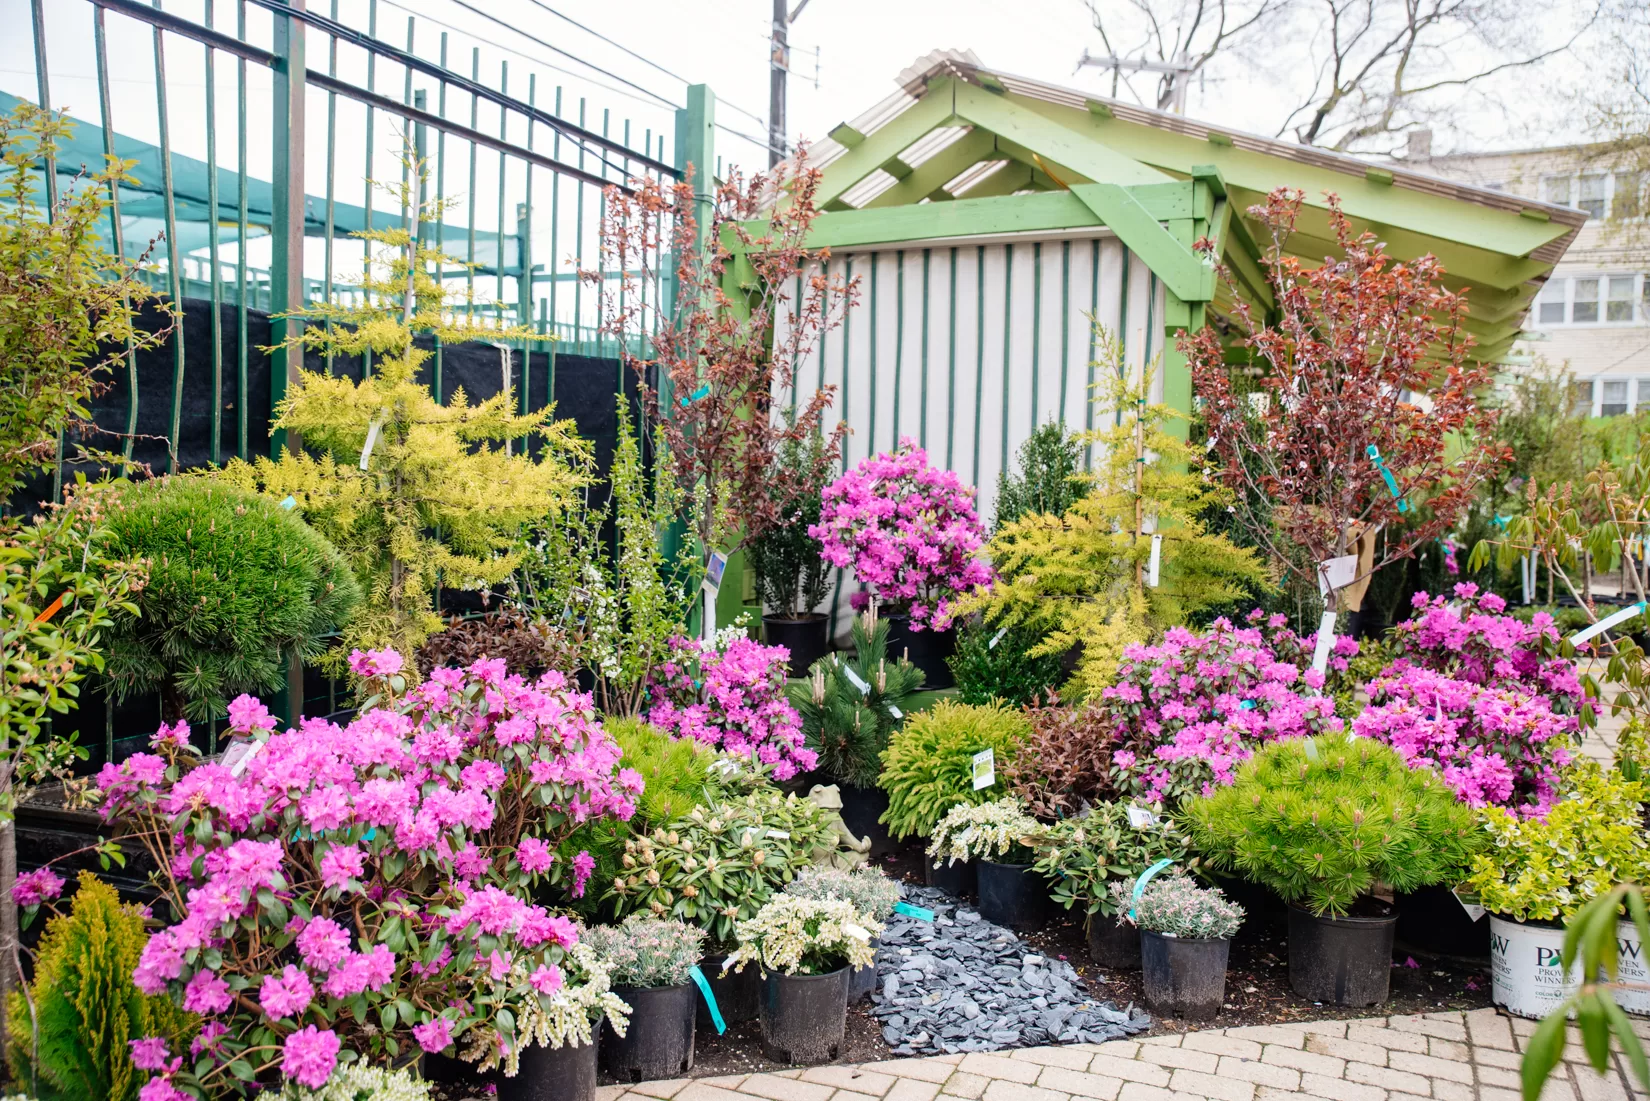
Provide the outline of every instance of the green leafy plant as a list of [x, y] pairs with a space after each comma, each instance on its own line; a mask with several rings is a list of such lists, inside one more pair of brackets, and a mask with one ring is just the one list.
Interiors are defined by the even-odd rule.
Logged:
[[1467, 884], [1489, 911], [1517, 921], [1565, 919], [1624, 882], [1650, 882], [1650, 837], [1644, 832], [1644, 805], [1650, 792], [1645, 785], [1583, 758], [1570, 766], [1565, 775], [1566, 797], [1555, 802], [1543, 819], [1519, 817], [1497, 807], [1484, 807], [1477, 813], [1492, 845], [1475, 857]]
[[848, 870], [818, 865], [812, 865], [799, 871], [796, 877], [785, 889], [785, 893], [805, 898], [822, 899], [835, 898], [850, 902], [858, 912], [884, 922], [892, 913], [899, 900], [899, 886], [880, 869], [870, 865], [864, 865]]
[[1400, 892], [1459, 880], [1482, 841], [1470, 809], [1456, 800], [1453, 791], [1430, 769], [1409, 770], [1395, 750], [1368, 739], [1325, 734], [1276, 742], [1261, 749], [1240, 767], [1234, 784], [1184, 804], [1183, 811], [1196, 849], [1216, 868], [1233, 871], [1272, 889], [1286, 902], [1322, 915], [1342, 916], [1380, 881]]
[[791, 686], [789, 698], [802, 720], [805, 745], [818, 754], [818, 770], [834, 781], [865, 788], [877, 784], [880, 757], [895, 727], [904, 720], [911, 696], [922, 684], [923, 673], [906, 659], [887, 660], [889, 621], [879, 617], [874, 604], [854, 620], [851, 631], [855, 654], [849, 659], [836, 652], [814, 663], [808, 683]]
[[1119, 738], [1129, 733], [1107, 709], [1092, 701], [1073, 706], [1056, 703], [1024, 709], [1027, 732], [1020, 751], [1003, 769], [1005, 784], [1028, 804], [1033, 813], [1044, 818], [1072, 818], [1091, 805], [1103, 805], [1127, 796], [1119, 781], [1126, 782], [1121, 769], [1113, 768], [1113, 753], [1124, 750], [1149, 758], [1153, 744], [1136, 738]]
[[83, 871], [68, 914], [50, 920], [36, 954], [33, 983], [10, 994], [8, 1009], [9, 1063], [14, 1080], [27, 1086], [39, 1101], [97, 1098], [112, 1101], [135, 1101], [146, 1074], [133, 1066], [129, 1041], [163, 1036], [173, 1048], [186, 1047], [199, 1029], [200, 1021], [163, 996], [145, 996], [133, 984], [132, 975], [148, 938], [140, 908], [120, 902], [116, 889]]
[[820, 460], [828, 451], [823, 437], [811, 435], [804, 440], [787, 439], [780, 448], [778, 467], [794, 472], [793, 477], [782, 482], [774, 488], [775, 522], [752, 538], [746, 546], [747, 560], [755, 572], [762, 605], [775, 615], [800, 619], [811, 614], [824, 598], [830, 574], [829, 566], [821, 556], [822, 543], [808, 532], [809, 527], [819, 523], [822, 505], [821, 494], [828, 479], [828, 468]]
[[1028, 815], [1025, 806], [1017, 797], [1010, 796], [992, 802], [957, 805], [947, 812], [933, 832], [927, 855], [937, 864], [982, 859], [1011, 864], [1034, 864], [1037, 849], [1042, 843], [1048, 827]]
[[[1112, 886], [1121, 881], [1129, 884], [1159, 859], [1171, 859], [1187, 871], [1198, 868], [1201, 862], [1190, 854], [1190, 842], [1184, 830], [1171, 819], [1150, 815], [1141, 826], [1134, 825], [1129, 816], [1130, 805], [1122, 803], [1100, 803], [1081, 816], [1064, 818], [1049, 825], [1039, 839], [1036, 866], [1050, 884], [1050, 897], [1068, 910], [1081, 904], [1088, 915], [1116, 916], [1118, 909]], [[1144, 808], [1134, 808], [1138, 817]]]
[[819, 808], [807, 800], [765, 786], [740, 798], [713, 799], [694, 807], [689, 814], [625, 843], [621, 873], [614, 878], [604, 897], [620, 915], [642, 913], [679, 918], [703, 927], [717, 946], [733, 943], [736, 922], [751, 916], [803, 868], [837, 847], [837, 836]]
[[998, 788], [975, 790], [972, 785], [972, 758], [987, 749], [993, 751], [994, 769], [1000, 772], [1011, 765], [1030, 727], [1018, 711], [1002, 704], [969, 705], [942, 698], [929, 709], [915, 715], [893, 735], [881, 756], [882, 768], [878, 783], [888, 794], [889, 806], [880, 819], [894, 837], [929, 836], [946, 812], [958, 805], [983, 803], [1001, 794]]
[[[49, 206], [39, 198], [42, 164], [51, 162], [74, 128], [67, 117], [24, 102], [0, 119], [0, 205], [7, 213], [0, 221], [0, 502], [8, 498], [29, 476], [57, 464], [60, 433], [88, 422], [87, 401], [102, 388], [108, 370], [140, 350], [154, 347], [167, 340], [176, 317], [174, 308], [139, 277], [149, 253], [128, 260], [104, 248], [113, 189], [138, 182], [128, 174], [137, 162], [110, 158], [102, 171], [83, 171]], [[139, 327], [139, 308], [146, 305], [158, 310], [167, 323], [151, 332]]]
[[298, 434], [305, 450], [227, 464], [222, 477], [279, 501], [291, 496], [298, 512], [345, 552], [365, 590], [364, 606], [347, 627], [335, 658], [354, 648], [413, 652], [443, 624], [433, 607], [434, 588], [474, 589], [500, 585], [519, 564], [514, 542], [521, 528], [569, 507], [587, 476], [590, 452], [570, 423], [553, 420], [553, 409], [519, 415], [517, 394], [511, 387], [473, 406], [460, 389], [444, 406], [415, 377], [430, 353], [414, 343], [416, 335], [433, 336], [442, 347], [469, 341], [514, 342], [546, 339], [528, 327], [489, 326], [469, 302], [453, 303], [437, 274], [462, 264], [420, 241], [425, 222], [439, 223], [449, 201], [420, 201], [426, 165], [409, 154], [407, 180], [395, 186], [376, 183], [399, 203], [406, 225], [356, 233], [375, 254], [357, 297], [308, 305], [288, 315], [307, 323], [279, 348], [298, 346], [330, 356], [371, 356], [371, 369], [359, 383], [341, 375], [303, 371], [278, 408], [275, 430]]
[[1190, 877], [1183, 875], [1166, 875], [1151, 879], [1136, 901], [1133, 896], [1134, 885], [1116, 880], [1110, 885], [1114, 904], [1123, 918], [1143, 930], [1170, 937], [1194, 939], [1228, 939], [1236, 933], [1245, 916], [1244, 907], [1228, 899], [1218, 888], [1200, 886]]
[[728, 960], [728, 968], [741, 973], [747, 963], [756, 962], [762, 971], [814, 975], [827, 974], [848, 965], [860, 969], [874, 965], [874, 952], [868, 941], [882, 931], [882, 923], [857, 910], [852, 903], [841, 899], [821, 899], [779, 894], [768, 902], [752, 917], [737, 923], [738, 948]]
[[947, 660], [956, 681], [957, 697], [964, 703], [983, 704], [996, 700], [1015, 705], [1025, 705], [1047, 696], [1064, 680], [1063, 655], [1037, 652], [1042, 637], [1038, 632], [1024, 628], [994, 628], [969, 620], [958, 627], [954, 654]]
[[325, 637], [345, 626], [361, 592], [340, 551], [305, 522], [267, 498], [201, 477], [181, 476], [136, 484], [121, 491], [108, 516], [107, 554], [125, 560], [147, 560], [149, 581], [134, 599], [138, 614], [119, 617], [108, 635], [109, 679], [115, 700], [158, 691], [166, 719], [204, 721], [223, 713], [230, 699], [242, 693], [270, 694], [283, 685], [289, 654], [311, 661], [325, 651]]
[[1017, 449], [1014, 473], [1004, 472], [999, 475], [996, 503], [995, 528], [1028, 515], [1062, 516], [1085, 492], [1084, 479], [1080, 472], [1081, 438], [1068, 431], [1063, 422], [1050, 422], [1038, 427]]
[[676, 920], [661, 920], [634, 913], [618, 926], [599, 926], [587, 930], [582, 939], [591, 946], [607, 965], [613, 986], [647, 988], [678, 986], [690, 982], [692, 970], [703, 957], [704, 929]]

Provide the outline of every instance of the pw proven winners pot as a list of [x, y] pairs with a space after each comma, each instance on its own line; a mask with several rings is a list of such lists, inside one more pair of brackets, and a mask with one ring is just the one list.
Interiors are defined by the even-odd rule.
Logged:
[[[1564, 926], [1540, 921], [1517, 922], [1491, 914], [1490, 919], [1492, 1001], [1514, 1015], [1534, 1019], [1546, 1017], [1576, 991], [1580, 982], [1579, 970], [1566, 969], [1561, 956], [1565, 934]], [[1640, 986], [1617, 990], [1616, 999], [1621, 1008], [1636, 1015], [1650, 1015], [1650, 994], [1641, 985], [1650, 983], [1650, 972], [1635, 928], [1629, 921], [1618, 924], [1619, 980]]]

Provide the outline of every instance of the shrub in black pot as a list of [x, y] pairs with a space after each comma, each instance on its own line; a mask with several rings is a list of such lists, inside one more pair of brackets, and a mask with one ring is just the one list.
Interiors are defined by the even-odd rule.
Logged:
[[[842, 900], [851, 903], [858, 911], [884, 924], [899, 902], [899, 887], [882, 870], [869, 864], [848, 870], [816, 865], [802, 870], [794, 881], [785, 888], [785, 893], [805, 898]], [[847, 1000], [854, 1003], [870, 995], [876, 984], [876, 969], [874, 964], [854, 968], [851, 972]], [[872, 937], [873, 952], [880, 947], [879, 939]]]
[[1432, 770], [1408, 768], [1395, 750], [1368, 739], [1329, 734], [1277, 742], [1261, 750], [1241, 767], [1233, 785], [1187, 803], [1183, 808], [1195, 844], [1209, 862], [1272, 888], [1290, 907], [1290, 981], [1297, 994], [1310, 1000], [1350, 1006], [1375, 1005], [1387, 999], [1395, 913], [1369, 894], [1378, 881], [1404, 893], [1431, 884], [1460, 882], [1482, 840], [1471, 813]]
[[632, 1007], [624, 1037], [608, 1030], [601, 1042], [601, 1063], [612, 1077], [623, 1084], [683, 1076], [693, 1067], [696, 1007], [700, 996], [692, 974], [702, 955], [705, 931], [677, 920], [659, 920], [637, 914], [626, 919], [621, 925], [591, 928], [584, 938], [609, 967], [614, 993]]
[[821, 556], [822, 544], [808, 532], [810, 526], [819, 524], [822, 492], [829, 467], [821, 461], [827, 451], [823, 438], [810, 435], [805, 442], [790, 440], [781, 449], [779, 466], [794, 475], [776, 487], [774, 504], [778, 519], [746, 544], [747, 559], [756, 576], [757, 590], [764, 610], [763, 621], [766, 644], [785, 647], [790, 651], [789, 676], [800, 678], [828, 651], [828, 617], [815, 611], [825, 598], [831, 568]]
[[[563, 982], [555, 999], [544, 996], [522, 998], [516, 1006], [516, 1045], [495, 1055], [491, 1048], [477, 1069], [487, 1070], [501, 1063], [502, 1075], [496, 1079], [498, 1101], [594, 1101], [597, 1077], [597, 1049], [604, 1023], [616, 1035], [625, 1031], [630, 1007], [611, 990], [609, 968], [592, 946], [582, 940], [571, 947], [561, 963]], [[518, 962], [513, 975], [519, 983], [527, 978], [524, 964]]]
[[1000, 787], [973, 788], [973, 760], [979, 754], [990, 749], [996, 773], [1008, 770], [1030, 727], [1019, 709], [1000, 704], [968, 705], [941, 698], [933, 706], [912, 717], [890, 736], [888, 747], [881, 755], [878, 784], [888, 795], [888, 806], [882, 820], [894, 838], [929, 837], [945, 813], [957, 804], [986, 802], [1002, 793]]
[[1230, 940], [1244, 920], [1244, 908], [1226, 899], [1218, 888], [1202, 888], [1186, 875], [1172, 875], [1150, 880], [1136, 900], [1133, 884], [1114, 880], [1112, 894], [1125, 920], [1140, 929], [1142, 976], [1145, 1000], [1153, 1013], [1196, 1021], [1213, 1020], [1223, 1004]]
[[784, 894], [772, 898], [754, 917], [738, 924], [739, 947], [727, 962], [737, 972], [754, 963], [763, 971], [764, 983], [760, 1011], [763, 1052], [769, 1059], [790, 1064], [814, 1064], [832, 1061], [841, 1055], [844, 1043], [848, 989], [852, 969], [871, 966], [875, 957], [871, 942], [882, 930], [882, 924], [842, 899], [816, 899]]
[[928, 852], [928, 859], [948, 864], [971, 859], [976, 861], [978, 910], [986, 920], [1015, 930], [1036, 931], [1046, 923], [1050, 907], [1048, 882], [1036, 868], [1036, 847], [1047, 828], [1026, 813], [1024, 804], [1016, 797], [1010, 796], [991, 803], [954, 806], [936, 827]]

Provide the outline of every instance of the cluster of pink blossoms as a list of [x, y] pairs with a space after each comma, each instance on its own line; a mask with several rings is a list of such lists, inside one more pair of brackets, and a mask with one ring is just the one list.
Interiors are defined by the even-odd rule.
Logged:
[[[447, 1048], [470, 1027], [498, 1029], [499, 1013], [527, 997], [550, 998], [563, 988], [562, 960], [579, 937], [571, 921], [522, 900], [545, 875], [579, 895], [595, 864], [587, 852], [561, 867], [553, 851], [577, 824], [602, 816], [629, 819], [643, 785], [639, 773], [619, 769], [620, 749], [599, 725], [588, 696], [572, 692], [558, 672], [530, 684], [485, 660], [467, 670], [441, 669], [398, 701], [362, 713], [346, 727], [312, 718], [281, 734], [263, 705], [244, 695], [229, 707], [232, 733], [252, 739], [220, 760], [201, 764], [173, 727], [156, 736], [155, 749], [105, 767], [99, 778], [108, 816], [121, 816], [171, 874], [162, 884], [174, 922], [150, 936], [133, 979], [146, 994], [169, 992], [208, 1021], [193, 1055], [210, 1054], [217, 1075], [249, 1047], [280, 1046], [285, 1077], [313, 1088], [324, 1084], [344, 1047], [375, 1060]], [[155, 1073], [143, 1101], [175, 1101], [192, 1074], [164, 1059], [164, 1043], [150, 1038], [143, 1050]], [[385, 678], [399, 669], [399, 655], [377, 652], [356, 659]], [[386, 1017], [381, 1007], [435, 1007]], [[500, 1029], [501, 1048], [514, 1041]]]
[[1558, 634], [1550, 616], [1540, 612], [1529, 625], [1504, 614], [1505, 601], [1466, 583], [1454, 586], [1454, 601], [1417, 593], [1413, 618], [1395, 628], [1390, 637], [1399, 656], [1367, 685], [1371, 706], [1353, 722], [1353, 731], [1394, 746], [1411, 766], [1435, 768], [1463, 801], [1474, 806], [1496, 805], [1528, 817], [1543, 817], [1559, 793], [1559, 771], [1572, 761], [1584, 693], [1573, 664], [1556, 656]]
[[671, 659], [657, 666], [648, 688], [652, 702], [647, 721], [677, 737], [689, 737], [732, 754], [753, 758], [771, 767], [774, 778], [783, 781], [814, 768], [818, 755], [804, 746], [800, 716], [785, 697], [785, 678], [789, 653], [786, 648], [766, 646], [744, 637], [709, 642], [678, 637], [671, 641]]
[[[1112, 762], [1117, 789], [1171, 805], [1233, 781], [1235, 770], [1260, 744], [1342, 729], [1331, 699], [1321, 693], [1325, 676], [1310, 669], [1313, 639], [1290, 631], [1283, 615], [1266, 616], [1257, 608], [1241, 629], [1222, 617], [1203, 635], [1178, 626], [1167, 631], [1161, 644], [1127, 646], [1119, 665], [1115, 683], [1103, 690], [1100, 705], [1112, 718], [1115, 739]], [[1356, 641], [1344, 636], [1336, 639], [1329, 666], [1342, 673], [1358, 649]]]
[[926, 452], [904, 437], [897, 451], [868, 457], [825, 489], [820, 523], [809, 527], [809, 535], [821, 541], [823, 559], [836, 567], [853, 570], [859, 580], [873, 586], [879, 600], [891, 610], [903, 609], [909, 612], [912, 630], [945, 629], [950, 623], [949, 597], [992, 582], [991, 570], [978, 555], [985, 542], [985, 533], [975, 509], [974, 494], [953, 472], [930, 467]]

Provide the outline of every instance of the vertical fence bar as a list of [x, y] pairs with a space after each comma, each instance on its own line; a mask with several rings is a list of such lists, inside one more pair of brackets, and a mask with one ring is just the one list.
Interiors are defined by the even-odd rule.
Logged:
[[[94, 56], [98, 83], [100, 114], [105, 157], [112, 159], [115, 155], [105, 19], [105, 9], [94, 5]], [[131, 459], [135, 439], [138, 407], [138, 380], [134, 341], [129, 337], [127, 341], [128, 407], [122, 452], [124, 459]], [[115, 255], [121, 260], [125, 260], [124, 233], [120, 209], [120, 189], [118, 183], [110, 183], [110, 226]], [[123, 296], [123, 304], [129, 305], [129, 299]]]
[[[467, 313], [473, 316], [474, 307], [475, 274], [474, 270], [476, 239], [475, 215], [476, 209], [475, 199], [477, 176], [477, 149], [475, 141], [469, 141], [469, 185], [466, 193], [469, 210], [467, 221], [467, 297], [466, 301]], [[479, 128], [479, 97], [471, 93], [470, 127], [473, 132]], [[473, 81], [480, 82], [480, 59], [479, 48], [473, 48], [472, 55], [471, 77]]]
[[[575, 208], [575, 258], [579, 268], [583, 268], [584, 224], [583, 220], [585, 184], [581, 181], [577, 185]], [[574, 335], [575, 345], [582, 345], [582, 279], [576, 279], [574, 286]], [[582, 130], [586, 125], [586, 98], [580, 97], [579, 103], [578, 124]], [[578, 145], [578, 167], [582, 170], [585, 165], [585, 147], [582, 139]], [[581, 346], [575, 349], [578, 354], [585, 354], [585, 349]]]
[[[209, 215], [208, 228], [211, 273], [210, 284], [211, 302], [212, 370], [211, 433], [210, 457], [214, 465], [221, 461], [223, 389], [222, 320], [223, 290], [220, 268], [220, 224], [216, 127], [214, 47], [203, 44], [206, 77], [205, 110], [207, 118], [206, 157], [208, 164], [208, 179], [207, 183]], [[213, 29], [215, 0], [205, 0], [205, 26]], [[210, 741], [214, 752], [216, 742], [215, 726]]]
[[[437, 218], [434, 230], [437, 252], [445, 256], [446, 195], [445, 190], [445, 161], [446, 129], [438, 126], [436, 140], [436, 171], [435, 207]], [[438, 403], [441, 399], [444, 352], [441, 339], [437, 335], [432, 373], [433, 393]], [[439, 82], [437, 93], [437, 112], [440, 118], [446, 120], [448, 82], [444, 79]], [[439, 64], [444, 73], [448, 67], [448, 35], [443, 31], [440, 38]], [[439, 268], [442, 261], [438, 261], [438, 279], [445, 287], [445, 272]]]
[[[374, 228], [375, 127], [376, 110], [370, 103], [366, 109], [364, 168], [363, 229], [369, 231]], [[367, 91], [375, 92], [377, 51], [370, 48], [367, 52]], [[377, 42], [378, 0], [369, 0], [368, 33], [370, 39]], [[370, 278], [373, 258], [371, 241], [363, 240], [363, 278]], [[370, 377], [372, 367], [372, 354], [370, 349], [364, 349], [361, 356], [363, 379]], [[372, 293], [363, 285], [362, 292], [363, 303], [370, 302]]]
[[[559, 324], [557, 302], [559, 282], [559, 269], [560, 173], [554, 173], [551, 182], [551, 242], [549, 302], [548, 306], [551, 331], [555, 332]], [[550, 395], [554, 393], [557, 346], [554, 342], [550, 346], [549, 377]], [[552, 159], [559, 160], [561, 152], [561, 133], [559, 129], [554, 132], [552, 142]], [[555, 91], [554, 113], [559, 119], [562, 115], [562, 88], [558, 85]]]
[[[534, 283], [531, 240], [534, 210], [533, 205], [534, 165], [528, 161], [525, 165], [525, 183], [524, 216], [521, 220], [518, 244], [518, 322], [526, 327], [533, 324]], [[522, 347], [521, 393], [519, 397], [519, 410], [524, 415], [529, 412], [530, 398], [531, 357], [534, 346], [533, 342], [523, 339]], [[529, 152], [533, 152], [535, 133], [534, 117], [530, 113], [527, 123], [526, 147]], [[536, 108], [536, 74], [529, 74], [528, 106]]]
[[[31, 0], [31, 19], [38, 99], [41, 110], [50, 113], [52, 109], [48, 65], [43, 0]], [[56, 174], [55, 158], [48, 156], [44, 167], [48, 212], [48, 217], [52, 217], [57, 203], [58, 192]]]
[[[500, 148], [498, 167], [498, 203], [496, 227], [496, 300], [501, 311], [504, 299], [506, 187], [507, 156]], [[499, 136], [501, 142], [507, 141], [508, 109], [501, 102]], [[500, 93], [508, 94], [508, 61], [501, 61]]]
[[[334, 273], [335, 196], [337, 113], [337, 94], [329, 90], [327, 98], [327, 139], [323, 252], [323, 273], [322, 302], [330, 305], [333, 298]], [[328, 51], [328, 75], [336, 78], [337, 70], [338, 44], [336, 37], [329, 36]], [[329, 376], [333, 371], [334, 355], [329, 345], [325, 358], [324, 369]], [[331, 0], [331, 18], [336, 22], [339, 12], [338, 0]], [[332, 332], [333, 324], [330, 318], [326, 322], [327, 332]]]
[[[237, 67], [237, 100], [239, 121], [237, 139], [237, 378], [236, 400], [237, 420], [237, 456], [245, 461], [249, 455], [247, 408], [249, 403], [248, 368], [249, 345], [248, 336], [248, 299], [246, 246], [248, 231], [247, 61], [239, 57]], [[237, 33], [242, 42], [246, 40], [246, 0], [237, 0]]]
[[[169, 292], [174, 308], [182, 312], [183, 304], [180, 264], [183, 258], [177, 245], [175, 190], [171, 159], [163, 32], [157, 25], [153, 30], [153, 43], [157, 101], [159, 149], [164, 197], [164, 213], [167, 247]], [[171, 338], [174, 354], [174, 368], [168, 442], [168, 472], [174, 474], [179, 471], [178, 452], [181, 425], [185, 363], [184, 331], [181, 326], [173, 328]], [[159, 9], [161, 0], [153, 0], [153, 5]]]

